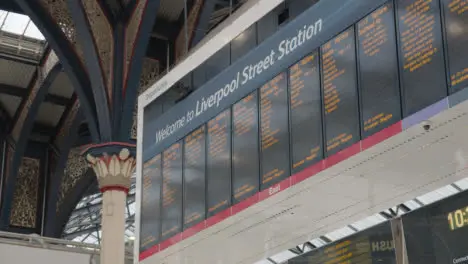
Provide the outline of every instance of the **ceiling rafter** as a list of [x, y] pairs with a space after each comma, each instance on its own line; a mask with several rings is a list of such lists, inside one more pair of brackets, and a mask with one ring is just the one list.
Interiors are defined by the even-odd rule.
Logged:
[[[4, 94], [25, 98], [28, 94], [28, 90], [25, 88], [18, 87], [6, 84], [0, 84], [0, 94]], [[66, 106], [70, 103], [70, 99], [65, 97], [52, 94], [48, 93], [45, 97], [45, 102], [48, 102], [53, 104], [62, 106]]]

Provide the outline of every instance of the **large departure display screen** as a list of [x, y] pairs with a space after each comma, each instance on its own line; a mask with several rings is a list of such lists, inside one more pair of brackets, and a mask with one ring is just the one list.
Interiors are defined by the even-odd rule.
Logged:
[[314, 52], [289, 68], [289, 80], [291, 128], [292, 162], [292, 173], [300, 171], [323, 158], [322, 123], [321, 98], [320, 83], [319, 60], [318, 52]]
[[390, 223], [387, 222], [358, 233], [347, 238], [342, 239], [331, 244], [304, 254], [300, 257], [294, 258], [288, 261], [288, 264], [313, 264], [336, 263], [359, 264], [394, 264], [396, 263], [393, 240]]
[[443, 5], [445, 21], [445, 30], [447, 46], [447, 52], [449, 71], [449, 83], [451, 92], [455, 92], [468, 86], [468, 60], [466, 59], [468, 56], [468, 36], [466, 33], [466, 25], [468, 25], [468, 1], [464, 0], [441, 0]]
[[140, 247], [143, 249], [147, 249], [159, 242], [160, 236], [160, 226], [161, 222], [156, 217], [157, 212], [160, 212], [161, 182], [162, 184], [161, 176], [161, 155], [159, 154], [144, 164], [143, 169], [143, 184], [142, 193], [141, 216]]
[[184, 228], [190, 227], [205, 219], [205, 138], [205, 126], [201, 126], [190, 134], [184, 139], [184, 169], [183, 173], [184, 179], [184, 197], [183, 201], [184, 207]]
[[207, 135], [207, 196], [208, 216], [214, 215], [230, 206], [231, 196], [231, 114], [230, 110], [225, 110], [208, 122], [207, 127], [208, 130]]
[[354, 32], [354, 28], [349, 28], [328, 42], [321, 48], [323, 100], [325, 119], [326, 152], [328, 156], [334, 154], [360, 140], [358, 108], [358, 96], [357, 85], [355, 41]]
[[466, 242], [468, 235], [468, 192], [464, 192], [454, 196], [420, 209], [403, 217], [403, 222], [409, 262], [413, 264], [445, 264], [450, 263], [463, 264], [468, 263], [468, 244]]
[[254, 92], [241, 100], [233, 106], [233, 114], [232, 149], [233, 161], [232, 167], [233, 201], [236, 203], [257, 193], [259, 188], [259, 134], [258, 93]]
[[[161, 113], [167, 100], [163, 96], [149, 103], [151, 96], [139, 98], [144, 101], [142, 162], [138, 167], [138, 187], [141, 194], [140, 248], [143, 252], [195, 225], [197, 231], [205, 219], [211, 223], [240, 211], [314, 175], [408, 128], [430, 116], [465, 99], [468, 85], [468, 0], [320, 0], [303, 14], [292, 19], [244, 56], [234, 62], [166, 111]], [[424, 210], [427, 225], [413, 225], [413, 232], [424, 238], [416, 244], [408, 237], [419, 258], [426, 259], [426, 263], [452, 263], [444, 254], [432, 248], [444, 248], [432, 239], [428, 227], [435, 231], [438, 223]], [[464, 228], [457, 228], [451, 232], [440, 230], [447, 244]], [[452, 209], [452, 228], [461, 224], [460, 212]], [[459, 246], [451, 246], [451, 257], [458, 258], [464, 254]], [[177, 80], [168, 77], [168, 81], [153, 89], [154, 96], [167, 84]], [[187, 78], [193, 77], [193, 73], [188, 73]], [[411, 223], [411, 216], [404, 221]]]
[[393, 5], [391, 2], [383, 6], [364, 18], [357, 24], [358, 40], [358, 52], [361, 104], [361, 130], [364, 138], [377, 132], [401, 119], [400, 93], [398, 77], [398, 68], [394, 12]]
[[400, 64], [401, 78], [403, 90], [403, 106], [404, 116], [410, 115], [440, 99], [447, 95], [447, 90], [443, 51], [439, 0], [397, 0], [397, 12], [399, 32]]
[[261, 161], [262, 167], [261, 174], [261, 190], [267, 188], [274, 184], [279, 182], [289, 176], [289, 154], [288, 109], [287, 78], [286, 73], [282, 73], [260, 88], [260, 107]]
[[162, 223], [161, 238], [164, 239], [169, 238], [181, 231], [182, 223], [182, 156], [182, 141], [174, 144], [163, 152], [162, 169], [162, 202], [161, 215]]

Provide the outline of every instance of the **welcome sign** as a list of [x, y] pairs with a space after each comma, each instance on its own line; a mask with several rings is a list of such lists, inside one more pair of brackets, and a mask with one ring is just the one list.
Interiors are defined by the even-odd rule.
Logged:
[[144, 162], [183, 137], [188, 133], [212, 118], [217, 114], [259, 87], [267, 81], [302, 57], [314, 50], [338, 32], [351, 25], [360, 18], [385, 2], [386, 0], [330, 0], [321, 1], [272, 36], [235, 63], [201, 87], [184, 100], [176, 105], [168, 112], [157, 118], [157, 111], [151, 110], [151, 104], [145, 108], [144, 141]]
[[172, 124], [169, 124], [164, 128], [156, 132], [156, 144], [168, 137], [180, 129], [181, 129], [190, 122], [212, 108], [219, 108], [222, 101], [226, 99], [240, 87], [245, 85], [251, 80], [261, 75], [263, 71], [267, 71], [272, 66], [280, 61], [320, 32], [322, 28], [322, 20], [318, 19], [313, 25], [305, 25], [303, 29], [299, 30], [297, 35], [292, 38], [281, 41], [276, 51], [272, 49], [266, 57], [256, 63], [245, 66], [242, 72], [237, 72], [236, 77], [214, 93], [203, 97], [196, 102], [195, 109], [189, 109], [185, 115], [181, 117]]

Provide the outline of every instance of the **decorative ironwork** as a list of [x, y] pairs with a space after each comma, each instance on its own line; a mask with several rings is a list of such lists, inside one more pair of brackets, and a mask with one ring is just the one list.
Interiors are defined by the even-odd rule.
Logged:
[[43, 7], [49, 14], [52, 19], [56, 22], [57, 26], [61, 29], [65, 36], [74, 47], [77, 54], [83, 64], [83, 52], [78, 42], [77, 37], [76, 28], [70, 13], [68, 6], [66, 2], [68, 0], [40, 0]]
[[63, 143], [63, 141], [68, 133], [70, 133], [70, 129], [73, 123], [80, 108], [80, 102], [75, 96], [75, 100], [62, 125], [60, 128], [54, 141], [54, 145], [57, 147], [61, 146]]
[[[148, 89], [154, 82], [157, 78], [159, 74], [159, 61], [149, 58], [144, 58], [142, 68], [142, 72], [140, 76], [138, 95], [139, 95]], [[137, 138], [137, 125], [138, 103], [138, 99], [136, 101], [133, 113], [133, 122], [130, 135], [132, 140]]]
[[81, 149], [78, 147], [70, 150], [62, 179], [57, 201], [57, 205], [56, 209], [57, 213], [64, 199], [67, 194], [76, 184], [86, 172], [88, 169], [88, 165], [85, 159], [81, 154]]
[[134, 44], [137, 38], [140, 26], [141, 21], [146, 7], [147, 0], [139, 0], [135, 7], [135, 9], [130, 19], [126, 29], [125, 40], [125, 55], [124, 80], [126, 80], [130, 64], [131, 59], [133, 54]]
[[204, 0], [196, 0], [193, 6], [187, 16], [187, 23], [183, 26], [176, 39], [175, 46], [175, 57], [177, 62], [182, 59], [187, 52], [189, 47], [186, 50], [185, 28], [187, 25], [187, 38], [188, 38], [187, 42], [190, 43], [194, 33], [195, 28]]
[[23, 157], [17, 178], [16, 188], [15, 189], [13, 198], [12, 209], [10, 217], [10, 225], [14, 226], [30, 228], [36, 228], [37, 209], [39, 198], [39, 190], [40, 168], [40, 160], [31, 158]]
[[109, 153], [103, 152], [98, 158], [91, 153], [86, 154], [86, 159], [91, 167], [94, 171], [98, 180], [99, 186], [102, 192], [104, 192], [109, 189], [123, 189], [128, 191], [131, 185], [131, 177], [136, 165], [136, 161], [130, 150], [127, 148], [122, 148], [119, 153]]
[[95, 0], [81, 0], [91, 29], [97, 51], [99, 55], [100, 63], [105, 80], [107, 88], [109, 98], [112, 99], [112, 78], [113, 56], [113, 39], [112, 28], [103, 11], [99, 3]]

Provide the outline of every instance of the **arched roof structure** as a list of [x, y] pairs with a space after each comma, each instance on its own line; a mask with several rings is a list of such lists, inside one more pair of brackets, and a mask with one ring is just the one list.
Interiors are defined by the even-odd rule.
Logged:
[[[87, 165], [81, 154], [84, 145], [118, 141], [131, 144], [136, 140], [136, 96], [179, 60], [214, 27], [243, 2], [234, 0], [2, 0], [0, 4], [0, 166], [0, 230], [24, 233], [35, 233], [52, 237], [62, 237], [89, 242], [85, 237], [95, 236], [99, 241], [100, 217], [99, 191], [94, 173]], [[183, 86], [164, 95], [165, 104], [169, 107], [188, 92]], [[128, 238], [133, 237], [134, 189], [128, 197]]]

